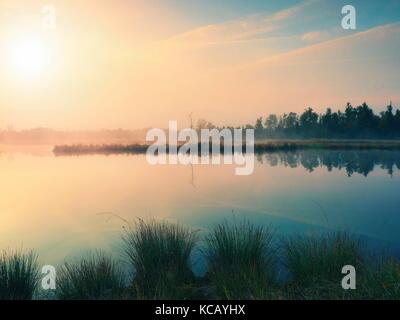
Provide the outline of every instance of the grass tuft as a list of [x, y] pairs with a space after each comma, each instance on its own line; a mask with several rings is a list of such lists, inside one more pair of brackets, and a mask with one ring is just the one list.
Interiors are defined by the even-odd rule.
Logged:
[[123, 237], [125, 252], [134, 271], [134, 276], [133, 285], [137, 299], [186, 299], [193, 295], [193, 284], [195, 280], [190, 265], [190, 258], [197, 241], [197, 236], [196, 232], [189, 228], [184, 226], [163, 221], [149, 220], [150, 221], [138, 220], [134, 227], [127, 229]]
[[98, 250], [96, 253], [90, 253], [85, 257], [73, 263], [66, 262], [58, 273], [57, 278], [57, 283], [56, 294], [59, 299], [66, 300], [106, 300], [120, 299], [124, 298], [125, 275], [117, 263], [109, 256]]
[[273, 233], [270, 228], [266, 228], [262, 226], [256, 226], [245, 220], [241, 222], [235, 221], [231, 223], [226, 221], [216, 226], [211, 232], [206, 239], [205, 256], [207, 260], [209, 269], [206, 276], [216, 291], [216, 298], [223, 299], [263, 299], [271, 297], [275, 274], [275, 250], [273, 246]]
[[37, 262], [37, 256], [31, 251], [24, 253], [19, 251], [15, 252], [4, 250], [0, 255], [0, 300], [31, 300], [35, 293], [39, 277], [39, 272]]
[[362, 247], [360, 241], [356, 238], [345, 232], [334, 232], [327, 234], [315, 234], [303, 236], [293, 236], [283, 240], [283, 258], [290, 275], [295, 294], [300, 299], [305, 299], [309, 300], [318, 299], [352, 299], [354, 295], [359, 293], [352, 290], [343, 290], [341, 283], [343, 277], [342, 268], [346, 265], [353, 265], [359, 272], [363, 267], [363, 260]]

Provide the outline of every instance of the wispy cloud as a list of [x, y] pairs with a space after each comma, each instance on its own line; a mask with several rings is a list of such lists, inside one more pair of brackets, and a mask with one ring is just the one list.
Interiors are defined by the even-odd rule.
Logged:
[[308, 32], [302, 35], [301, 38], [303, 41], [310, 42], [325, 40], [329, 38], [329, 32], [325, 31], [310, 31], [312, 32]]
[[167, 40], [171, 42], [187, 44], [205, 45], [210, 44], [243, 41], [247, 41], [251, 39], [257, 39], [260, 37], [265, 37], [270, 36], [272, 32], [278, 30], [285, 25], [288, 20], [294, 18], [300, 13], [305, 11], [308, 6], [320, 1], [321, 0], [306, 0], [300, 4], [272, 14], [269, 13], [257, 14], [252, 15], [221, 23], [204, 26], [175, 36]]
[[[389, 57], [395, 59], [397, 56], [397, 52], [400, 48], [400, 23], [395, 23], [377, 27], [364, 31], [315, 44], [313, 44], [283, 53], [272, 56], [249, 64], [248, 66], [258, 67], [271, 65], [275, 66], [280, 63], [291, 64], [303, 64], [312, 63], [316, 61], [321, 62], [352, 60], [355, 62], [367, 59], [379, 59]], [[303, 35], [302, 40], [312, 40], [322, 36], [317, 32]], [[305, 35], [307, 39], [303, 39]]]

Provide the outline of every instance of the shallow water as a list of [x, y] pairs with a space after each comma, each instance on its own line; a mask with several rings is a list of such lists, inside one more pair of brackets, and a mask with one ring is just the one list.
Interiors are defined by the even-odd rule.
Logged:
[[51, 147], [0, 147], [0, 248], [36, 248], [42, 264], [56, 264], [67, 258], [77, 256], [91, 249], [102, 248], [118, 255], [121, 251], [120, 235], [126, 220], [133, 221], [138, 217], [144, 218], [153, 217], [171, 219], [201, 229], [206, 229], [223, 219], [244, 216], [259, 224], [272, 225], [282, 234], [346, 229], [366, 239], [378, 247], [400, 252], [400, 151], [326, 151], [278, 152], [258, 155], [254, 173], [249, 176], [236, 176], [233, 165], [204, 165], [194, 166], [174, 165], [152, 166], [147, 163], [144, 155], [79, 156], [55, 157], [51, 151]]

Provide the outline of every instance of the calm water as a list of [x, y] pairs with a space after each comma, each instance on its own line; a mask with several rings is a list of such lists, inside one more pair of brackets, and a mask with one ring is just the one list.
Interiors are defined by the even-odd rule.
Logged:
[[233, 166], [149, 166], [144, 156], [102, 156], [54, 157], [50, 147], [13, 148], [0, 147], [0, 248], [36, 248], [43, 263], [56, 264], [67, 258], [78, 255], [90, 249], [102, 248], [117, 254], [120, 250], [120, 235], [124, 222], [115, 215], [131, 221], [138, 217], [160, 217], [178, 221], [199, 228], [205, 228], [232, 216], [245, 216], [259, 224], [272, 224], [281, 234], [344, 229], [349, 230], [363, 237], [375, 245], [391, 250], [400, 251], [400, 151], [312, 151], [266, 154], [258, 156], [254, 174], [250, 176], [235, 176]]

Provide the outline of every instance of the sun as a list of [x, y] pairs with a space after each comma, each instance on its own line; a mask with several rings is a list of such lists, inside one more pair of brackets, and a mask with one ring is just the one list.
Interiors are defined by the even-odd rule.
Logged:
[[27, 75], [39, 75], [43, 73], [49, 65], [51, 56], [49, 47], [46, 44], [41, 38], [33, 36], [25, 36], [15, 40], [12, 44], [10, 52], [11, 54], [11, 63], [14, 70], [22, 74]]

